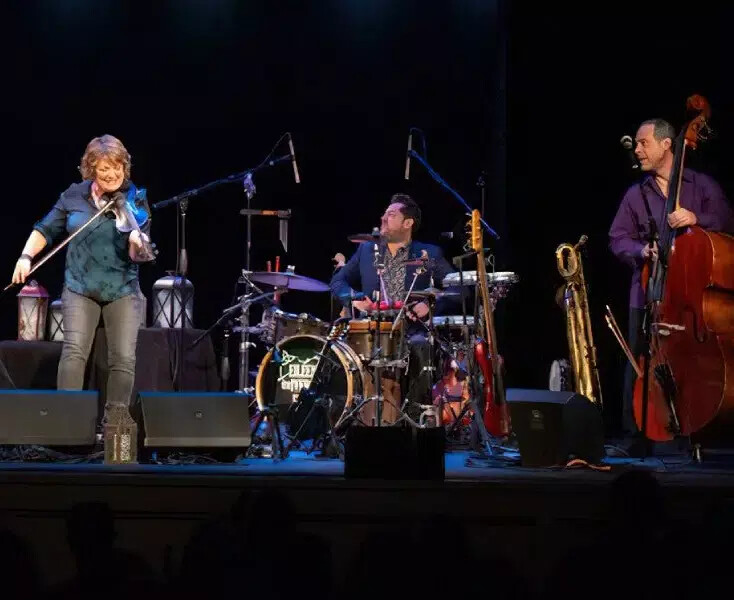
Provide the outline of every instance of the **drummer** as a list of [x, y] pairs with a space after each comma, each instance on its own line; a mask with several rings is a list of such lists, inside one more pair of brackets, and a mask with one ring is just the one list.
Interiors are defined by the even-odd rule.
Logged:
[[[406, 264], [427, 255], [426, 270], [417, 277], [413, 290], [423, 290], [440, 286], [445, 276], [454, 271], [438, 246], [417, 241], [413, 238], [421, 223], [421, 209], [409, 195], [399, 193], [393, 195], [381, 219], [380, 237], [377, 241], [380, 263], [384, 264], [383, 282], [385, 286], [379, 300], [385, 300], [392, 305], [396, 301], [403, 301], [418, 267]], [[371, 301], [380, 290], [380, 283], [375, 264], [374, 242], [366, 242], [361, 244], [346, 264], [333, 275], [330, 284], [333, 295], [339, 299], [345, 307], [352, 307], [355, 319], [370, 311]], [[406, 338], [410, 354], [408, 378], [409, 386], [407, 397], [413, 405], [409, 411], [410, 416], [416, 416], [419, 411], [415, 404], [431, 404], [430, 394], [432, 383], [432, 374], [422, 368], [429, 363], [430, 348], [427, 339], [425, 323], [429, 315], [428, 301], [413, 301], [406, 304]], [[460, 312], [458, 297], [442, 297], [435, 301], [434, 314], [447, 314]]]

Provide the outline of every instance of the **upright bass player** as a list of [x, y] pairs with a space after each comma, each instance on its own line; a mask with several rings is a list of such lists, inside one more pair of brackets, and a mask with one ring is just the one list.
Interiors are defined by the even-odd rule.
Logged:
[[[722, 188], [711, 176], [686, 167], [682, 172], [680, 191], [680, 207], [666, 215], [666, 201], [672, 185], [670, 180], [674, 156], [673, 144], [676, 137], [674, 128], [667, 121], [655, 118], [644, 121], [635, 134], [635, 154], [645, 175], [641, 181], [629, 187], [624, 195], [609, 231], [609, 247], [613, 254], [632, 269], [629, 303], [628, 343], [634, 356], [641, 355], [643, 342], [642, 324], [645, 311], [645, 297], [641, 280], [643, 267], [648, 260], [657, 261], [658, 249], [654, 234], [662, 229], [664, 216], [670, 228], [679, 229], [696, 225], [704, 230], [729, 233], [734, 233], [734, 214]], [[640, 433], [633, 413], [633, 393], [636, 375], [631, 364], [627, 364], [624, 381], [622, 427], [623, 437], [633, 437]]]

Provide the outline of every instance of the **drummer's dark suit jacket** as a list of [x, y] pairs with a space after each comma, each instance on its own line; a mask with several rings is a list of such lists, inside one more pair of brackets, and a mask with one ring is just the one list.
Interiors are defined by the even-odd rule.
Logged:
[[[359, 297], [359, 291], [372, 300], [374, 291], [380, 290], [378, 275], [374, 263], [374, 243], [366, 242], [360, 245], [355, 253], [343, 267], [333, 275], [330, 284], [332, 293], [345, 306], [350, 306], [352, 300]], [[426, 250], [430, 260], [430, 267], [416, 279], [414, 290], [423, 290], [432, 286], [442, 288], [442, 281], [447, 274], [455, 271], [445, 258], [440, 247], [412, 240], [409, 251], [409, 259], [422, 257], [422, 250]], [[433, 309], [436, 315], [461, 314], [461, 296], [440, 298]], [[406, 271], [405, 291], [410, 288], [417, 266], [407, 266]], [[459, 292], [458, 286], [451, 290]]]

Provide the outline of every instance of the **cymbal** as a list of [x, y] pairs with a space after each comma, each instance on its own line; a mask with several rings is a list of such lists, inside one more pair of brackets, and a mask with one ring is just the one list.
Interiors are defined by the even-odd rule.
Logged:
[[381, 236], [377, 233], [372, 232], [374, 233], [366, 234], [361, 233], [348, 236], [348, 240], [355, 243], [370, 242], [374, 242], [379, 240]]
[[279, 288], [294, 290], [317, 292], [322, 292], [329, 291], [330, 287], [328, 284], [315, 279], [293, 273], [285, 272], [254, 272], [250, 274], [250, 280]]

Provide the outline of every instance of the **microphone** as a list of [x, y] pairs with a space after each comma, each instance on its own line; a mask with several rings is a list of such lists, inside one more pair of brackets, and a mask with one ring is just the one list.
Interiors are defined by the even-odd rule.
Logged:
[[243, 182], [243, 187], [245, 192], [248, 199], [252, 199], [256, 192], [256, 187], [253, 181], [252, 177], [252, 173], [248, 171], [245, 176]]
[[289, 150], [291, 159], [293, 166], [295, 182], [300, 184], [300, 179], [295, 156], [293, 144], [291, 135], [289, 132], [288, 137]]
[[625, 150], [626, 150], [630, 161], [632, 165], [632, 169], [639, 169], [640, 165], [638, 160], [634, 152], [634, 141], [632, 137], [628, 135], [624, 135], [620, 140], [620, 142]]
[[406, 155], [406, 159], [405, 174], [404, 176], [405, 180], [409, 180], [410, 164], [410, 152], [412, 149], [412, 129], [409, 136]]

